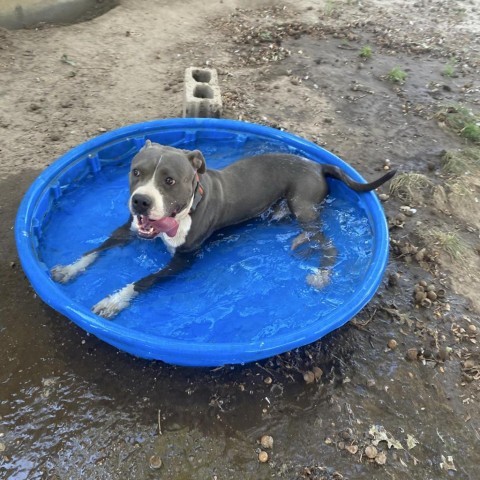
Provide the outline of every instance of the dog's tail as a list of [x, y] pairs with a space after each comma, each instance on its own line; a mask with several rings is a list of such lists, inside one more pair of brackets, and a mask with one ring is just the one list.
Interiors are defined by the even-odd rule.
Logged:
[[396, 174], [396, 170], [391, 170], [387, 173], [381, 177], [374, 181], [369, 183], [360, 183], [355, 181], [351, 178], [342, 170], [338, 167], [331, 165], [327, 165], [323, 164], [322, 169], [323, 173], [327, 176], [329, 176], [342, 181], [348, 186], [354, 190], [358, 192], [365, 192], [373, 190], [377, 188], [381, 185], [389, 180]]

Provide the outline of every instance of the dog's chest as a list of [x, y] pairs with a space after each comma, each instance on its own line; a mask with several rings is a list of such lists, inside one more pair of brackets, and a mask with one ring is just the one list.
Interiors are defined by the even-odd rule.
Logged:
[[174, 250], [184, 244], [191, 227], [192, 219], [190, 215], [186, 215], [185, 217], [181, 219], [179, 223], [179, 227], [175, 236], [171, 237], [164, 233], [161, 234], [161, 238], [169, 250], [172, 254]]

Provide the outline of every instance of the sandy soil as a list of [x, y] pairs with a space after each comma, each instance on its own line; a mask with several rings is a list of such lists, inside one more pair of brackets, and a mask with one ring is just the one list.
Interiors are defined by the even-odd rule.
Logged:
[[[284, 2], [227, 0], [211, 2], [185, 1], [123, 0], [120, 6], [94, 20], [69, 26], [20, 31], [0, 30], [0, 217], [2, 226], [2, 334], [6, 348], [0, 353], [2, 390], [0, 409], [0, 466], [9, 478], [128, 478], [188, 478], [438, 478], [478, 478], [480, 355], [478, 347], [480, 274], [480, 168], [478, 139], [465, 137], [465, 128], [451, 117], [465, 108], [474, 125], [479, 123], [480, 1], [308, 1]], [[385, 280], [373, 301], [350, 324], [313, 345], [254, 365], [212, 371], [183, 369], [133, 359], [84, 334], [41, 303], [32, 292], [19, 267], [11, 232], [15, 211], [30, 181], [61, 154], [99, 133], [137, 122], [181, 115], [184, 68], [205, 65], [216, 67], [219, 73], [226, 117], [267, 124], [303, 136], [338, 154], [370, 179], [387, 167], [399, 169], [398, 177], [411, 181], [380, 190], [391, 229], [391, 258]], [[256, 439], [265, 432], [275, 439], [268, 464], [258, 464]], [[440, 295], [425, 307], [415, 301], [415, 286], [423, 280]], [[455, 172], [446, 168], [445, 151], [454, 156], [467, 149], [473, 154]], [[391, 436], [377, 444], [376, 460], [368, 458], [365, 449], [382, 437], [372, 426], [383, 425]], [[403, 83], [390, 81], [388, 75], [396, 66], [408, 75]], [[307, 384], [303, 376], [319, 367], [324, 374]], [[162, 458], [164, 464], [158, 472], [148, 464], [152, 455]], [[157, 435], [157, 411], [161, 412], [163, 435]], [[365, 46], [371, 46], [371, 59], [359, 55]]]

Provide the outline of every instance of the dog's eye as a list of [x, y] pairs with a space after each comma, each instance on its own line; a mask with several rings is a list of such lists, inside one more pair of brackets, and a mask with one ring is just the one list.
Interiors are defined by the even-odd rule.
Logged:
[[166, 184], [171, 186], [175, 184], [175, 180], [173, 178], [169, 177], [168, 176], [165, 180]]
[[132, 172], [135, 177], [139, 177], [140, 176], [140, 172], [139, 170], [135, 168], [135, 169], [132, 170]]

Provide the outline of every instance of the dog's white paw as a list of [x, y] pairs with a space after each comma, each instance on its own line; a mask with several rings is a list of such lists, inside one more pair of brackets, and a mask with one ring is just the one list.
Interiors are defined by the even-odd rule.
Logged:
[[129, 284], [120, 290], [99, 301], [92, 309], [94, 313], [107, 319], [110, 319], [114, 317], [123, 310], [129, 306], [133, 298], [134, 298], [139, 294], [134, 289], [134, 284]]
[[331, 271], [327, 269], [317, 269], [314, 273], [307, 275], [306, 279], [308, 284], [313, 287], [317, 289], [322, 289], [330, 283]]
[[66, 283], [78, 276], [82, 272], [91, 264], [94, 262], [98, 255], [98, 253], [91, 253], [82, 257], [75, 262], [69, 265], [58, 265], [52, 268], [51, 271], [52, 278], [56, 281], [60, 283]]

